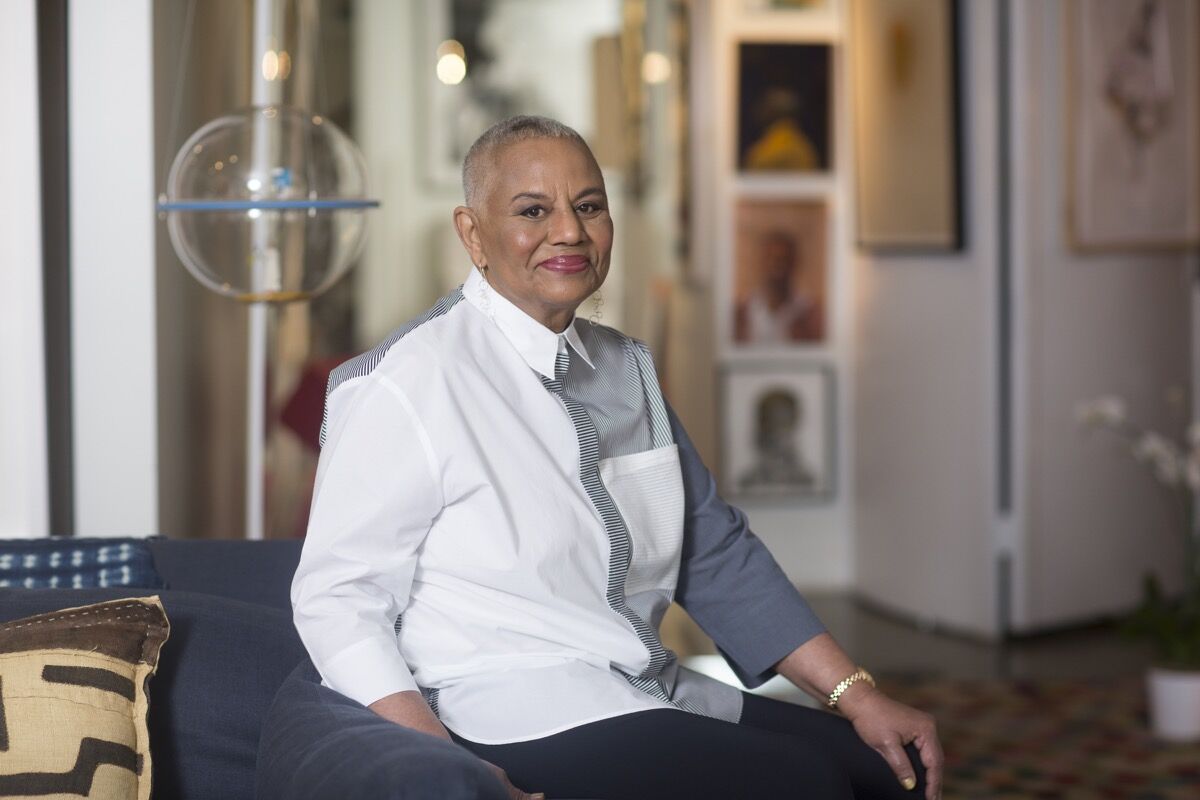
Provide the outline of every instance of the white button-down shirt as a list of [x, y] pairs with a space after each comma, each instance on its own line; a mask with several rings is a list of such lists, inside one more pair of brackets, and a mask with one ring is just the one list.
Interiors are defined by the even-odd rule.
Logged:
[[[474, 742], [499, 743], [538, 738], [584, 723], [638, 710], [675, 707], [736, 721], [740, 713], [740, 693], [681, 668], [657, 637], [657, 625], [676, 588], [683, 535], [684, 498], [678, 457], [645, 347], [610, 329], [574, 321], [561, 335], [552, 332], [495, 292], [474, 271], [461, 289], [384, 344], [342, 367], [331, 378], [323, 445], [306, 542], [292, 590], [296, 626], [326, 684], [365, 705], [399, 691], [421, 689], [447, 728]], [[563, 354], [571, 360], [566, 376], [554, 369]]]

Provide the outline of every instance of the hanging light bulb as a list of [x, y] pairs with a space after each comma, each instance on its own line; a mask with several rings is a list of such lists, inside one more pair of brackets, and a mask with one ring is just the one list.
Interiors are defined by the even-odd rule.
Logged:
[[461, 43], [452, 39], [441, 42], [436, 51], [437, 59], [434, 72], [439, 80], [446, 85], [456, 85], [462, 82], [467, 72], [467, 66], [465, 56], [465, 50]]

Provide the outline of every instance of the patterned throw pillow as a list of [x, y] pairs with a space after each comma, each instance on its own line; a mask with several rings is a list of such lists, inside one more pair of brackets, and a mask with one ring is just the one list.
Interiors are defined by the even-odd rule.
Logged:
[[147, 723], [149, 678], [156, 670], [160, 648], [169, 635], [169, 624], [158, 596], [117, 600], [0, 623], [0, 797], [77, 797], [148, 800], [152, 783]]
[[53, 537], [38, 539], [0, 539], [0, 588], [87, 588], [100, 587], [163, 588], [163, 583], [156, 571], [150, 547], [146, 539]]

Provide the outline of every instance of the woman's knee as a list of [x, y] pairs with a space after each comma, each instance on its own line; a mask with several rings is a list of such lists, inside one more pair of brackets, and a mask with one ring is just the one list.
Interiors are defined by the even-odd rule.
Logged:
[[774, 734], [772, 746], [764, 750], [761, 758], [751, 771], [770, 776], [770, 788], [773, 794], [767, 796], [843, 800], [853, 800], [854, 795], [851, 777], [844, 764], [830, 752], [818, 743], [805, 738], [783, 734]]

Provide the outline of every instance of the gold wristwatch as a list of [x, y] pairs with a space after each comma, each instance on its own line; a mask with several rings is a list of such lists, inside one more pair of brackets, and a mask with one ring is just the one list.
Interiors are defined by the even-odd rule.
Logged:
[[837, 684], [837, 685], [829, 695], [827, 702], [828, 707], [832, 709], [836, 708], [841, 697], [847, 689], [857, 681], [864, 680], [873, 687], [877, 684], [871, 674], [861, 667], [858, 667], [857, 671], [847, 677]]

